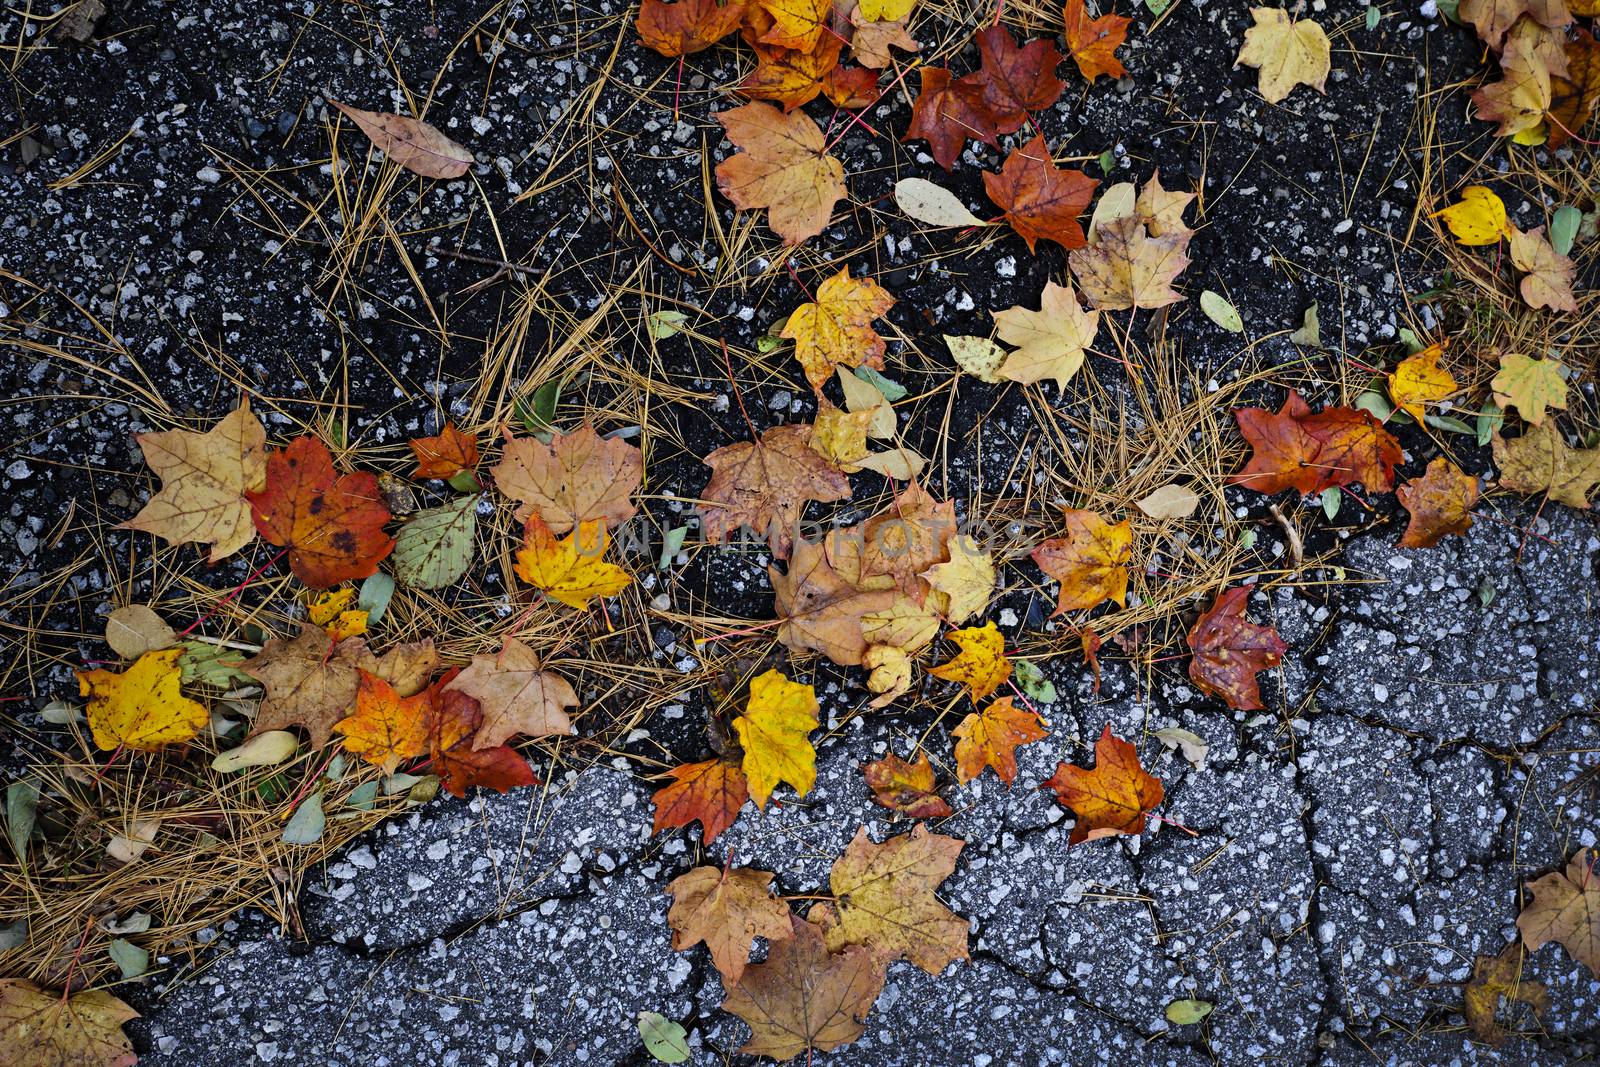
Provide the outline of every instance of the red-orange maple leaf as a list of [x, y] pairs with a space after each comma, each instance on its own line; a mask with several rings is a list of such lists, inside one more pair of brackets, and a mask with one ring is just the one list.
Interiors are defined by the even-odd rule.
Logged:
[[1136, 748], [1128, 742], [1114, 736], [1107, 723], [1095, 746], [1095, 765], [1092, 770], [1059, 763], [1055, 774], [1039, 787], [1055, 791], [1058, 802], [1072, 810], [1077, 817], [1069, 838], [1069, 846], [1088, 840], [1118, 834], [1137, 835], [1143, 831], [1147, 813], [1162, 802], [1164, 795], [1162, 782], [1141, 768]]
[[878, 72], [863, 66], [848, 67], [836, 64], [823, 78], [822, 91], [829, 101], [839, 108], [860, 109], [873, 105], [881, 95], [878, 89]]
[[652, 799], [656, 809], [652, 833], [657, 833], [666, 828], [685, 827], [697, 819], [703, 826], [703, 844], [709, 844], [735, 821], [740, 809], [749, 798], [747, 779], [739, 763], [720, 759], [681, 765], [666, 772], [674, 781], [655, 792]]
[[661, 0], [642, 0], [636, 25], [642, 44], [665, 56], [678, 57], [704, 50], [738, 28], [745, 15], [746, 0], [678, 0], [674, 4]]
[[414, 476], [420, 478], [448, 479], [461, 472], [473, 470], [477, 466], [480, 456], [476, 437], [461, 431], [448, 421], [437, 436], [416, 438], [408, 442], [418, 462], [418, 467]]
[[264, 489], [246, 493], [257, 530], [269, 543], [288, 548], [291, 569], [308, 587], [323, 588], [372, 575], [395, 543], [381, 528], [392, 518], [382, 499], [375, 475], [365, 472], [336, 476], [328, 449], [317, 438], [307, 435], [294, 439], [286, 450], [269, 454]]
[[990, 200], [1003, 209], [1008, 222], [1034, 253], [1037, 239], [1050, 239], [1068, 249], [1082, 248], [1087, 240], [1078, 219], [1087, 207], [1098, 182], [1080, 171], [1055, 167], [1044, 137], [1041, 133], [1025, 145], [1012, 151], [998, 174], [985, 172], [982, 177]]
[[1036, 711], [1015, 708], [1012, 696], [997, 698], [980, 714], [975, 712], [968, 714], [952, 733], [958, 740], [955, 750], [959, 781], [966, 783], [978, 777], [986, 767], [993, 767], [1002, 781], [1009, 787], [1017, 775], [1015, 748], [1047, 737]]
[[483, 714], [480, 702], [462, 691], [444, 688], [460, 673], [459, 667], [442, 676], [427, 692], [431, 705], [429, 748], [431, 759], [430, 769], [440, 776], [442, 788], [458, 797], [464, 797], [469, 787], [478, 786], [503, 793], [514, 787], [537, 784], [538, 779], [524, 757], [508, 745], [498, 745], [480, 749], [473, 749], [473, 738], [482, 723]]
[[1210, 610], [1196, 621], [1186, 637], [1194, 654], [1189, 667], [1189, 676], [1202, 691], [1222, 699], [1234, 710], [1258, 710], [1263, 707], [1256, 674], [1279, 663], [1288, 647], [1272, 627], [1249, 622], [1243, 614], [1252, 590], [1251, 586], [1239, 586], [1220, 593]]
[[902, 142], [920, 138], [928, 141], [930, 153], [938, 164], [947, 171], [951, 170], [967, 139], [993, 144], [997, 139], [983, 105], [981, 84], [971, 75], [955, 80], [947, 68], [926, 66], [921, 69], [921, 90], [913, 106], [912, 119]]
[[1013, 133], [1025, 124], [1028, 112], [1046, 109], [1058, 100], [1065, 88], [1054, 72], [1064, 57], [1048, 39], [1037, 39], [1019, 47], [1010, 32], [1004, 26], [992, 25], [976, 35], [982, 66], [975, 76], [982, 88], [982, 100], [996, 134]]
[[866, 764], [863, 768], [865, 780], [877, 804], [912, 818], [943, 818], [953, 813], [948, 803], [935, 792], [935, 772], [924, 750], [915, 764], [890, 753], [880, 760]]
[[1065, 37], [1068, 45], [1068, 54], [1073, 58], [1084, 77], [1092, 82], [1101, 73], [1118, 79], [1126, 73], [1124, 66], [1113, 52], [1125, 42], [1127, 29], [1132, 20], [1128, 17], [1111, 14], [1092, 19], [1088, 17], [1084, 0], [1065, 0], [1063, 12]]
[[1275, 493], [1288, 488], [1307, 495], [1358, 481], [1374, 491], [1387, 492], [1393, 487], [1393, 470], [1402, 458], [1400, 445], [1367, 410], [1332, 406], [1314, 414], [1297, 392], [1291, 390], [1281, 410], [1276, 413], [1257, 408], [1245, 408], [1234, 411], [1240, 430], [1255, 450], [1248, 465], [1228, 481], [1264, 493]]

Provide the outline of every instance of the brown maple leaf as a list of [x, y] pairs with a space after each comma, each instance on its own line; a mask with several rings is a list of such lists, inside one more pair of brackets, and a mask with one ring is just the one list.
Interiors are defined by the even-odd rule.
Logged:
[[742, 151], [715, 166], [717, 187], [738, 209], [768, 209], [768, 226], [792, 246], [823, 232], [836, 202], [847, 195], [842, 162], [827, 153], [822, 130], [802, 112], [784, 113], [768, 104], [756, 102], [715, 114], [730, 141]]
[[937, 976], [950, 961], [967, 959], [969, 922], [947, 908], [936, 896], [937, 887], [952, 874], [964, 840], [931, 833], [919, 822], [911, 832], [874, 844], [863, 826], [830, 870], [830, 887], [837, 901], [812, 912], [825, 926], [828, 949], [839, 952], [854, 944], [865, 947], [884, 960], [906, 959], [929, 973]]
[[708, 845], [734, 822], [741, 808], [749, 798], [747, 781], [739, 762], [719, 759], [672, 767], [667, 773], [673, 782], [656, 790], [651, 799], [656, 808], [652, 834], [668, 828], [685, 827], [696, 820], [702, 823], [702, 843]]
[[719, 448], [702, 460], [714, 473], [701, 493], [702, 530], [708, 542], [725, 543], [740, 527], [748, 527], [765, 538], [775, 558], [788, 559], [805, 503], [809, 501], [828, 502], [850, 498], [849, 480], [810, 447], [811, 426], [796, 424], [774, 427], [764, 432], [759, 441], [738, 443]]
[[1600, 869], [1600, 854], [1584, 848], [1573, 855], [1565, 870], [1549, 873], [1528, 884], [1528, 891], [1532, 898], [1517, 917], [1517, 926], [1529, 951], [1535, 951], [1549, 941], [1558, 941], [1574, 959], [1584, 964], [1593, 976], [1600, 976]]
[[992, 767], [1008, 788], [1017, 776], [1015, 748], [1048, 737], [1035, 710], [1015, 708], [1012, 696], [995, 699], [982, 713], [969, 713], [952, 732], [958, 740], [955, 750], [959, 782], [966, 783], [978, 777], [986, 767]]
[[1025, 145], [1012, 151], [998, 174], [985, 172], [983, 178], [988, 197], [1004, 211], [1008, 222], [1034, 253], [1037, 239], [1049, 239], [1070, 250], [1085, 245], [1085, 236], [1078, 219], [1087, 207], [1098, 182], [1079, 171], [1055, 166], [1044, 138], [1041, 133]]
[[708, 865], [694, 868], [668, 884], [666, 891], [674, 900], [667, 917], [673, 932], [672, 949], [682, 952], [703, 941], [726, 987], [737, 986], [745, 972], [754, 938], [764, 937], [773, 945], [792, 935], [791, 913], [787, 905], [772, 894], [773, 873], [750, 868], [726, 869]]
[[880, 760], [866, 764], [863, 768], [866, 783], [873, 794], [873, 800], [881, 806], [914, 819], [947, 817], [954, 813], [947, 802], [935, 792], [935, 773], [926, 751], [921, 751], [915, 763], [902, 759], [891, 752]]
[[1096, 225], [1094, 243], [1069, 252], [1069, 264], [1085, 296], [1094, 307], [1104, 310], [1162, 307], [1184, 299], [1172, 287], [1173, 280], [1191, 263], [1186, 252], [1192, 233], [1186, 229], [1151, 237], [1146, 223], [1135, 213]]
[[1252, 591], [1252, 586], [1238, 586], [1220, 593], [1211, 608], [1198, 618], [1188, 633], [1187, 640], [1193, 654], [1189, 668], [1189, 676], [1203, 692], [1221, 698], [1234, 710], [1259, 710], [1263, 707], [1256, 675], [1260, 671], [1277, 665], [1288, 647], [1272, 627], [1249, 622], [1243, 615]]
[[241, 670], [262, 682], [265, 692], [252, 727], [253, 734], [299, 725], [307, 730], [312, 748], [320, 749], [329, 742], [334, 724], [345, 717], [355, 702], [359, 681], [359, 661], [366, 650], [363, 642], [355, 638], [336, 645], [321, 627], [303, 624], [300, 634], [292, 640], [270, 638], [259, 653], [239, 666]]
[[920, 44], [908, 34], [904, 20], [886, 21], [875, 21], [864, 19], [859, 9], [851, 13], [851, 20], [854, 28], [851, 37], [851, 51], [856, 61], [867, 67], [878, 70], [888, 67], [892, 61], [889, 47], [911, 52], [920, 51]]
[[1054, 775], [1039, 787], [1055, 792], [1057, 801], [1074, 812], [1076, 819], [1069, 837], [1069, 847], [1085, 841], [1118, 834], [1138, 835], [1144, 830], [1146, 814], [1162, 802], [1164, 795], [1162, 782], [1142, 769], [1134, 746], [1112, 734], [1108, 723], [1095, 746], [1095, 765], [1092, 770], [1059, 763]]
[[642, 451], [620, 438], [603, 438], [587, 423], [569, 434], [553, 433], [548, 444], [531, 437], [514, 437], [507, 426], [501, 461], [489, 470], [498, 491], [518, 503], [514, 516], [521, 524], [537, 513], [554, 535], [564, 535], [579, 523], [600, 520], [615, 532], [638, 511], [632, 499], [643, 479]]
[[1600, 95], [1600, 43], [1592, 33], [1580, 30], [1574, 38], [1565, 44], [1563, 55], [1568, 69], [1564, 75], [1551, 75], [1551, 101], [1545, 117], [1548, 132], [1547, 149], [1553, 151], [1584, 130], [1591, 118]]
[[1464, 534], [1472, 524], [1470, 510], [1479, 498], [1479, 485], [1476, 476], [1464, 473], [1449, 460], [1441, 456], [1430, 462], [1423, 477], [1410, 480], [1397, 488], [1397, 498], [1410, 514], [1410, 521], [1399, 543], [1400, 547], [1415, 548], [1433, 547], [1444, 535]]
[[794, 544], [786, 573], [779, 573], [776, 567], [769, 568], [769, 578], [774, 591], [776, 616], [782, 621], [777, 638], [793, 652], [817, 651], [839, 665], [860, 665], [869, 643], [863, 632], [863, 618], [871, 613], [888, 611], [899, 597], [891, 579], [881, 576], [862, 587], [846, 579], [833, 565], [823, 544], [802, 539]]
[[1497, 1019], [1503, 1004], [1507, 1007], [1519, 1002], [1527, 1005], [1536, 1016], [1544, 1013], [1548, 1008], [1547, 992], [1543, 984], [1523, 976], [1523, 948], [1513, 940], [1498, 956], [1479, 956], [1474, 963], [1473, 975], [1463, 988], [1463, 1013], [1475, 1037], [1493, 1046], [1499, 1045], [1506, 1036]]
[[541, 668], [538, 655], [524, 642], [508, 637], [496, 655], [474, 655], [471, 664], [454, 677], [445, 688], [469, 695], [481, 704], [481, 723], [473, 739], [473, 749], [495, 747], [514, 735], [533, 737], [570, 734], [573, 726], [566, 712], [580, 703], [570, 684], [558, 674]]
[[1393, 487], [1393, 468], [1402, 460], [1399, 442], [1366, 410], [1334, 406], [1314, 414], [1298, 393], [1291, 389], [1279, 413], [1247, 407], [1233, 412], [1241, 431], [1255, 450], [1250, 461], [1240, 473], [1230, 477], [1229, 482], [1269, 494], [1291, 488], [1306, 495], [1359, 481], [1374, 491], [1387, 492]]
[[1571, 23], [1572, 17], [1563, 0], [1461, 0], [1458, 9], [1459, 19], [1474, 26], [1481, 40], [1491, 48], [1500, 50], [1507, 34], [1521, 17], [1525, 14], [1544, 26], [1561, 27]]
[[885, 976], [885, 962], [867, 948], [853, 946], [831, 953], [824, 943], [824, 934], [813, 924], [791, 915], [792, 935], [775, 942], [765, 962], [747, 966], [740, 981], [730, 989], [720, 1007], [742, 1018], [752, 1029], [751, 1039], [738, 1050], [743, 1054], [768, 1056], [784, 1061], [807, 1051], [827, 1051], [847, 1045], [861, 1036], [865, 1019], [882, 988]]

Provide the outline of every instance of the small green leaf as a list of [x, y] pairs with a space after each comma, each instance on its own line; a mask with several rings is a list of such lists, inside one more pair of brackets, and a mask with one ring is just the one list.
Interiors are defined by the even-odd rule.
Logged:
[[12, 782], [6, 789], [6, 813], [8, 833], [14, 854], [20, 859], [25, 857], [35, 823], [40, 792], [36, 779], [29, 777]]
[[1058, 697], [1057, 691], [1052, 682], [1046, 678], [1038, 666], [1027, 660], [1019, 659], [1012, 662], [1013, 674], [1018, 686], [1030, 699], [1043, 704], [1054, 703]]
[[1144, 0], [1145, 5], [1152, 15], [1159, 17], [1170, 7], [1172, 0]]
[[373, 780], [364, 783], [356, 787], [345, 799], [345, 807], [358, 811], [370, 811], [375, 802], [379, 785], [379, 781]]
[[1108, 149], [1100, 154], [1098, 158], [1098, 164], [1104, 175], [1109, 175], [1115, 165], [1115, 155], [1113, 151]]
[[426, 775], [408, 789], [406, 799], [407, 804], [413, 806], [424, 804], [436, 797], [439, 791], [441, 783], [440, 777], [436, 775]]
[[282, 839], [286, 844], [297, 845], [308, 845], [316, 843], [322, 837], [326, 821], [322, 803], [323, 792], [319, 789], [300, 803], [284, 829]]
[[1485, 576], [1480, 582], [1476, 591], [1481, 606], [1488, 607], [1496, 597], [1496, 588], [1491, 578]]
[[1244, 333], [1244, 326], [1241, 316], [1234, 306], [1218, 293], [1206, 289], [1200, 296], [1200, 307], [1208, 318], [1223, 329], [1236, 333]]
[[1428, 346], [1409, 328], [1402, 327], [1398, 332], [1398, 336], [1407, 349], [1408, 354], [1415, 354]]
[[1369, 32], [1377, 28], [1382, 16], [1380, 9], [1376, 6], [1368, 6], [1365, 13], [1365, 28]]
[[680, 526], [668, 530], [664, 535], [662, 551], [658, 563], [658, 570], [664, 570], [671, 565], [672, 561], [681, 550], [689, 530], [688, 526]]
[[382, 572], [377, 572], [364, 580], [359, 589], [356, 606], [367, 612], [369, 624], [375, 624], [381, 620], [388, 607], [396, 588], [393, 578]]
[[886, 377], [876, 370], [870, 367], [859, 367], [854, 369], [854, 373], [859, 378], [875, 386], [885, 399], [892, 403], [899, 401], [909, 394], [907, 390], [898, 383]]
[[1381, 422], [1388, 421], [1394, 412], [1394, 408], [1388, 399], [1381, 393], [1374, 390], [1370, 390], [1359, 395], [1353, 402], [1355, 408], [1367, 411]]
[[210, 643], [190, 640], [181, 643], [182, 650], [178, 662], [184, 684], [201, 684], [220, 689], [228, 689], [241, 685], [257, 685], [258, 680], [237, 668], [249, 656], [245, 652]]
[[1424, 417], [1426, 425], [1445, 432], [1475, 436], [1477, 431], [1474, 427], [1455, 417], [1438, 414], [1429, 414]]
[[681, 328], [687, 320], [687, 314], [669, 309], [652, 313], [647, 317], [646, 327], [650, 337], [656, 340], [667, 339], [681, 332]]
[[1459, 7], [1460, 0], [1437, 0], [1436, 9], [1448, 21], [1460, 24]]
[[1582, 220], [1582, 213], [1577, 207], [1570, 205], [1562, 205], [1554, 212], [1550, 225], [1549, 236], [1551, 245], [1559, 255], [1566, 255], [1570, 252], [1578, 233]]
[[124, 939], [118, 938], [110, 942], [107, 948], [108, 954], [121, 971], [123, 980], [130, 980], [143, 974], [148, 968], [149, 954], [147, 950]]
[[1342, 491], [1336, 486], [1325, 489], [1321, 495], [1321, 506], [1328, 520], [1333, 521], [1339, 512], [1342, 499]]
[[1317, 348], [1321, 347], [1319, 313], [1318, 303], [1314, 302], [1304, 311], [1302, 326], [1290, 335], [1290, 341], [1294, 344]]
[[475, 494], [482, 492], [483, 488], [474, 471], [462, 469], [447, 479], [447, 484], [458, 492]]
[[785, 340], [769, 333], [758, 337], [756, 341], [757, 352], [764, 355], [775, 351], [784, 344]]
[[1247, 528], [1241, 532], [1239, 538], [1240, 548], [1247, 550], [1253, 547], [1257, 540], [1257, 531], [1253, 528]]
[[1503, 413], [1497, 404], [1492, 399], [1485, 402], [1475, 421], [1476, 443], [1481, 447], [1486, 446], [1490, 443], [1493, 433], [1503, 423]]
[[1205, 1001], [1193, 999], [1184, 999], [1171, 1002], [1165, 1009], [1166, 1019], [1175, 1025], [1192, 1025], [1200, 1022], [1212, 1012], [1214, 1005]]
[[417, 512], [397, 534], [390, 562], [396, 580], [409, 586], [425, 589], [436, 589], [453, 584], [465, 573], [473, 557], [475, 546], [477, 496], [464, 496], [449, 504]]
[[516, 400], [514, 411], [519, 421], [528, 432], [545, 439], [554, 426], [555, 415], [564, 383], [564, 378], [549, 380], [539, 387], [528, 401]]
[[637, 1020], [638, 1029], [646, 1049], [658, 1062], [676, 1064], [687, 1062], [690, 1056], [684, 1028], [679, 1024], [656, 1012], [640, 1011]]

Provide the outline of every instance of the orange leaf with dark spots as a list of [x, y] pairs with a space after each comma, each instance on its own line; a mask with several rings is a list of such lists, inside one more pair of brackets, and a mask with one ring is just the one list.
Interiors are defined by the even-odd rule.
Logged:
[[993, 767], [1002, 781], [1009, 787], [1017, 775], [1015, 751], [1017, 747], [1043, 739], [1047, 736], [1035, 711], [1015, 708], [1012, 697], [1007, 696], [995, 700], [981, 713], [969, 713], [952, 733], [958, 740], [955, 751], [959, 782], [965, 783], [977, 778], [986, 767]]
[[1101, 74], [1120, 79], [1127, 71], [1113, 52], [1125, 43], [1127, 29], [1132, 20], [1128, 17], [1109, 14], [1096, 18], [1088, 18], [1085, 0], [1065, 0], [1063, 12], [1065, 36], [1069, 55], [1073, 58], [1084, 77], [1092, 82]]
[[662, 0], [642, 0], [636, 24], [642, 44], [662, 55], [676, 58], [711, 48], [717, 41], [738, 29], [745, 15], [746, 0], [679, 0], [672, 4]]
[[460, 672], [458, 668], [447, 673], [426, 692], [431, 704], [429, 749], [431, 760], [430, 769], [440, 776], [442, 787], [456, 797], [464, 797], [469, 788], [477, 786], [503, 793], [514, 787], [538, 784], [538, 780], [526, 759], [509, 746], [503, 744], [474, 750], [473, 738], [482, 724], [483, 714], [480, 702], [462, 691], [446, 688]]
[[1188, 675], [1203, 692], [1221, 699], [1233, 710], [1259, 710], [1263, 707], [1256, 674], [1279, 663], [1288, 647], [1272, 627], [1249, 622], [1243, 615], [1253, 587], [1239, 585], [1220, 594], [1209, 611], [1198, 619], [1186, 636], [1193, 654]]
[[452, 422], [446, 424], [439, 435], [410, 440], [409, 445], [419, 464], [414, 476], [420, 478], [448, 479], [461, 472], [476, 469], [480, 455], [476, 436], [459, 431]]
[[1402, 460], [1399, 442], [1367, 411], [1345, 407], [1330, 407], [1313, 414], [1299, 394], [1292, 389], [1278, 413], [1256, 408], [1237, 409], [1234, 414], [1241, 431], [1255, 451], [1246, 467], [1228, 481], [1267, 494], [1290, 488], [1306, 495], [1359, 481], [1372, 490], [1385, 493], [1393, 488], [1393, 468]]
[[912, 763], [890, 753], [882, 759], [865, 765], [863, 769], [867, 785], [872, 790], [875, 803], [912, 818], [941, 818], [954, 814], [949, 804], [935, 792], [935, 774], [926, 752], [919, 752], [917, 762]]
[[1134, 746], [1112, 734], [1108, 723], [1095, 746], [1095, 766], [1091, 769], [1080, 768], [1061, 762], [1053, 776], [1041, 784], [1040, 788], [1053, 790], [1059, 803], [1071, 809], [1077, 817], [1069, 838], [1069, 846], [1085, 841], [1118, 834], [1138, 835], [1144, 830], [1146, 814], [1162, 802], [1164, 795], [1162, 782], [1142, 769]]
[[290, 567], [300, 580], [312, 588], [325, 588], [374, 574], [395, 543], [381, 528], [392, 518], [380, 495], [377, 478], [369, 472], [336, 475], [328, 448], [318, 439], [306, 434], [293, 440], [286, 450], [268, 455], [266, 485], [259, 491], [246, 493], [257, 530], [269, 543], [288, 548]]
[[954, 80], [949, 69], [925, 66], [921, 70], [921, 90], [913, 106], [912, 119], [902, 142], [920, 138], [928, 142], [930, 153], [938, 164], [949, 172], [968, 139], [994, 145], [998, 139], [992, 127], [992, 119], [983, 106], [982, 85], [973, 75]]
[[975, 77], [982, 88], [983, 107], [987, 111], [995, 134], [1007, 134], [1019, 130], [1027, 121], [1027, 112], [1047, 109], [1059, 99], [1065, 86], [1054, 72], [1064, 57], [1052, 42], [1046, 39], [1037, 39], [1019, 47], [1010, 32], [1003, 26], [993, 25], [975, 35], [983, 65]]
[[686, 827], [697, 819], [703, 826], [702, 842], [707, 845], [734, 823], [741, 808], [749, 798], [747, 779], [739, 762], [716, 759], [674, 767], [666, 773], [674, 781], [654, 792], [652, 799], [656, 809], [652, 833], [657, 833], [666, 828]]
[[1098, 182], [1080, 171], [1055, 167], [1042, 133], [1009, 154], [999, 174], [984, 172], [984, 185], [989, 198], [1004, 211], [1007, 222], [1026, 242], [1031, 252], [1035, 252], [1036, 240], [1052, 239], [1068, 250], [1083, 247], [1087, 240], [1078, 219], [1086, 209]]
[[1412, 479], [1397, 488], [1397, 498], [1410, 514], [1410, 522], [1399, 543], [1400, 547], [1415, 548], [1433, 547], [1444, 535], [1463, 534], [1473, 525], [1470, 510], [1478, 500], [1480, 490], [1477, 477], [1463, 472], [1451, 461], [1441, 456], [1432, 461], [1421, 478]]

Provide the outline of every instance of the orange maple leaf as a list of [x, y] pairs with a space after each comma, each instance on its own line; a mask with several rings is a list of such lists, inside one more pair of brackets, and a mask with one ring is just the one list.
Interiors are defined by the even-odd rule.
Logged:
[[268, 455], [266, 485], [258, 492], [246, 492], [256, 529], [269, 543], [288, 548], [291, 569], [308, 587], [325, 588], [375, 573], [380, 562], [391, 553], [395, 543], [382, 529], [391, 517], [380, 495], [376, 476], [367, 472], [336, 475], [328, 448], [317, 438], [305, 434], [293, 440], [286, 450]]
[[414, 476], [420, 478], [449, 479], [458, 473], [476, 468], [480, 455], [476, 437], [461, 431], [448, 421], [437, 436], [412, 439], [408, 443], [419, 464]]
[[759, 39], [764, 44], [805, 51], [813, 50], [825, 34], [830, 32], [828, 25], [833, 6], [833, 0], [754, 0], [767, 15], [771, 15], [772, 25], [762, 33]]
[[982, 713], [969, 713], [952, 733], [958, 740], [955, 750], [959, 781], [966, 783], [978, 777], [986, 767], [993, 767], [1002, 781], [1009, 787], [1017, 775], [1015, 748], [1047, 737], [1036, 711], [1015, 708], [1012, 696], [995, 699]]
[[1003, 638], [994, 623], [990, 622], [981, 627], [970, 627], [952, 631], [946, 636], [960, 647], [961, 651], [949, 661], [928, 670], [932, 676], [966, 685], [974, 703], [992, 693], [1010, 677], [1011, 666], [1003, 651]]
[[1009, 154], [999, 174], [984, 172], [983, 179], [988, 197], [1004, 211], [1008, 222], [1034, 253], [1037, 239], [1050, 239], [1068, 249], [1081, 248], [1085, 243], [1085, 233], [1077, 220], [1087, 207], [1098, 182], [1079, 171], [1055, 166], [1044, 138], [1042, 133]]
[[756, 102], [716, 114], [728, 137], [742, 151], [718, 164], [715, 170], [718, 188], [739, 209], [768, 208], [768, 226], [790, 245], [797, 245], [822, 232], [827, 225], [836, 201], [847, 196], [842, 162], [826, 152], [826, 142], [818, 125], [802, 112], [784, 113], [766, 103]]
[[927, 753], [923, 750], [915, 764], [890, 753], [880, 760], [866, 764], [863, 768], [865, 779], [876, 803], [911, 818], [942, 818], [954, 814], [949, 804], [935, 792], [935, 774]]
[[823, 94], [835, 106], [854, 110], [868, 107], [877, 102], [881, 95], [878, 89], [878, 72], [863, 66], [848, 67], [836, 64], [825, 76], [822, 85]]
[[746, 0], [679, 0], [673, 4], [661, 0], [642, 0], [636, 24], [642, 44], [662, 55], [673, 58], [680, 57], [710, 48], [719, 40], [738, 29], [745, 16]]
[[1393, 468], [1402, 460], [1400, 445], [1367, 410], [1333, 406], [1314, 414], [1297, 392], [1291, 389], [1282, 408], [1275, 414], [1264, 409], [1244, 408], [1233, 412], [1242, 433], [1255, 450], [1250, 461], [1240, 473], [1230, 477], [1229, 482], [1269, 494], [1290, 488], [1306, 495], [1359, 481], [1370, 489], [1385, 493], [1392, 488]]
[[334, 724], [333, 729], [344, 735], [343, 744], [346, 749], [361, 756], [365, 761], [381, 767], [386, 775], [392, 775], [403, 761], [421, 756], [428, 751], [433, 700], [432, 690], [425, 690], [408, 697], [401, 697], [389, 683], [363, 670], [360, 674], [353, 714]]
[[653, 834], [668, 828], [685, 827], [696, 820], [702, 824], [702, 842], [708, 845], [734, 822], [740, 809], [749, 798], [747, 779], [739, 763], [720, 758], [671, 768], [667, 774], [673, 781], [659, 789], [651, 796], [655, 810]]
[[1253, 587], [1239, 586], [1220, 593], [1211, 608], [1197, 620], [1186, 637], [1193, 654], [1188, 675], [1202, 691], [1222, 699], [1234, 710], [1259, 710], [1263, 707], [1255, 674], [1278, 664], [1288, 647], [1272, 627], [1251, 623], [1243, 614]]
[[757, 56], [757, 67], [738, 86], [740, 92], [753, 99], [770, 101], [781, 104], [785, 112], [789, 112], [815, 98], [824, 91], [825, 80], [837, 66], [842, 44], [838, 37], [829, 36], [824, 38], [810, 51], [759, 45], [754, 48]]
[[1410, 514], [1410, 521], [1399, 543], [1400, 547], [1415, 548], [1433, 547], [1444, 535], [1464, 534], [1473, 522], [1470, 510], [1477, 501], [1480, 491], [1477, 477], [1462, 471], [1451, 461], [1441, 456], [1432, 461], [1421, 478], [1412, 479], [1396, 488], [1397, 498]]
[[758, 441], [737, 443], [714, 450], [702, 460], [714, 473], [702, 491], [702, 530], [708, 543], [724, 542], [737, 530], [746, 526], [764, 536], [776, 559], [788, 559], [805, 502], [849, 499], [849, 479], [809, 446], [813, 428], [803, 425], [784, 425], [766, 430]]
[[1127, 565], [1132, 555], [1132, 528], [1129, 519], [1113, 525], [1091, 510], [1063, 509], [1063, 520], [1068, 536], [1044, 541], [1032, 551], [1031, 557], [1044, 573], [1060, 582], [1055, 616], [1069, 610], [1089, 610], [1108, 599], [1125, 606], [1128, 581]]
[[1113, 52], [1125, 42], [1127, 29], [1132, 20], [1128, 17], [1111, 14], [1092, 19], [1087, 16], [1085, 0], [1065, 0], [1063, 12], [1065, 37], [1068, 45], [1068, 53], [1074, 60], [1083, 76], [1092, 82], [1102, 73], [1118, 79], [1126, 73], [1124, 66]]
[[1135, 747], [1112, 734], [1108, 723], [1095, 746], [1095, 765], [1092, 770], [1061, 763], [1052, 777], [1041, 784], [1040, 788], [1053, 790], [1059, 803], [1071, 809], [1077, 817], [1069, 838], [1069, 846], [1085, 841], [1118, 834], [1138, 835], [1143, 832], [1147, 813], [1163, 802], [1163, 784], [1141, 767]]

